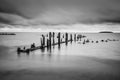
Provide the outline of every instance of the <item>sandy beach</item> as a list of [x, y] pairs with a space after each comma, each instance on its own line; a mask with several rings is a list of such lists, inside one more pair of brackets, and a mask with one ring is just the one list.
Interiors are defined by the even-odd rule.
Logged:
[[[50, 51], [52, 51], [51, 53], [45, 49], [45, 50], [43, 53], [41, 50], [37, 50], [30, 53], [30, 55], [22, 54], [19, 56], [17, 55], [16, 50], [16, 43], [21, 41], [15, 40], [18, 42], [14, 42], [10, 43], [12, 40], [11, 38], [9, 43], [8, 41], [6, 45], [5, 40], [0, 43], [1, 44], [0, 49], [0, 80], [120, 80], [120, 52], [119, 47], [120, 41], [112, 42], [104, 42], [83, 44], [78, 41], [78, 42], [69, 43], [68, 46], [65, 46], [65, 44], [62, 44], [60, 49], [58, 49], [58, 46], [54, 46], [56, 47]], [[89, 33], [88, 38], [92, 39], [96, 41], [97, 40], [109, 38], [111, 38], [120, 39], [119, 34], [117, 34], [111, 37], [111, 35], [105, 35], [104, 33], [104, 37], [99, 38], [98, 35], [100, 36], [100, 34], [90, 34]], [[10, 46], [5, 46], [8, 44]]]
[[[9, 68], [5, 70], [1, 70], [0, 73], [0, 79], [3, 80], [34, 80], [34, 79], [39, 80], [54, 80], [52, 79], [57, 80], [119, 80], [120, 78], [120, 74], [119, 76], [120, 72], [119, 68], [120, 66], [120, 61], [114, 60], [108, 60], [92, 58], [90, 57], [91, 58], [85, 57], [79, 57], [80, 59], [80, 61], [76, 63], [76, 61], [75, 60], [67, 61], [63, 63], [57, 63], [55, 67], [54, 64], [54, 63], [49, 64], [51, 63], [46, 64], [46, 67], [37, 66], [38, 63], [36, 63], [37, 68], [33, 68], [33, 66], [24, 68], [25, 69], [16, 68], [18, 69], [11, 69]], [[27, 65], [29, 65], [28, 63]], [[35, 67], [35, 64], [34, 65]]]

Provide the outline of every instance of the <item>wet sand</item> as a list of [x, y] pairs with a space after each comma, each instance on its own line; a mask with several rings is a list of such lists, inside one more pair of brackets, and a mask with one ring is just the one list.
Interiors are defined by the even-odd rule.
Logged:
[[[0, 72], [0, 79], [3, 80], [120, 80], [120, 61], [110, 60], [107, 59], [107, 60], [100, 59], [88, 57], [84, 57], [80, 58], [81, 61], [76, 63], [76, 61], [75, 60], [71, 60], [71, 62], [67, 61], [63, 62], [65, 63], [60, 63], [60, 62], [55, 65], [57, 66], [54, 66], [54, 63], [50, 64], [49, 65], [49, 66], [44, 67], [38, 66], [35, 68], [31, 67], [27, 67], [23, 69], [22, 68], [16, 69], [12, 69], [14, 70], [10, 69], [2, 70]], [[71, 64], [72, 62], [72, 66]], [[35, 64], [34, 65], [35, 67]]]
[[[84, 45], [78, 42], [70, 44], [68, 44], [68, 46], [63, 45], [62, 44], [60, 49], [59, 50], [57, 45], [54, 49], [52, 49], [51, 55], [46, 49], [45, 52], [41, 52], [41, 50], [38, 50], [34, 52], [30, 53], [30, 55], [28, 56], [24, 54], [20, 55], [22, 56], [17, 56], [15, 49], [17, 49], [15, 47], [1, 46], [0, 47], [0, 80], [120, 80], [120, 45], [119, 47], [120, 41], [116, 42], [110, 42], [104, 43], [101, 42], [97, 43], [89, 43]], [[98, 35], [97, 33], [95, 37], [90, 35], [90, 39], [92, 37], [95, 39], [101, 39]], [[111, 36], [106, 35], [102, 38], [110, 37], [109, 38], [113, 37], [117, 38], [116, 37], [115, 35]], [[119, 39], [119, 34], [117, 35], [118, 39]], [[9, 42], [9, 45], [11, 45], [11, 41]]]

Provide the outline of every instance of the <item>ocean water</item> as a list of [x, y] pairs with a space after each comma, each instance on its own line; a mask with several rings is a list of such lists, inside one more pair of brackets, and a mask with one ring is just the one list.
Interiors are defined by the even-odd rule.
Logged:
[[72, 43], [69, 42], [67, 46], [65, 44], [61, 44], [61, 47], [58, 47], [57, 45], [50, 50], [49, 50], [45, 48], [45, 50], [39, 50], [41, 49], [31, 52], [30, 51], [30, 55], [24, 54], [26, 53], [20, 53], [22, 54], [18, 56], [16, 51], [17, 49], [17, 47], [19, 47], [23, 48], [24, 46], [28, 48], [29, 48], [32, 43], [35, 43], [37, 47], [38, 46], [40, 45], [40, 39], [42, 34], [47, 35], [47, 33], [43, 33], [17, 32], [16, 35], [0, 35], [0, 70], [12, 70], [17, 69], [15, 70], [23, 69], [40, 68], [40, 69], [59, 68], [70, 68], [79, 69], [100, 70], [104, 70], [108, 68], [109, 67], [105, 65], [101, 62], [99, 61], [104, 60], [103, 62], [105, 62], [108, 60], [110, 60], [112, 62], [116, 61], [120, 61], [120, 41], [114, 41], [104, 42], [100, 42], [100, 40], [105, 39], [103, 40], [109, 39], [113, 39], [120, 40], [120, 34], [118, 33], [115, 34], [111, 33], [101, 33], [103, 34], [97, 33], [78, 33], [84, 35], [91, 41], [99, 41], [99, 43], [92, 43], [82, 44], [80, 41], [76, 42], [73, 41]]

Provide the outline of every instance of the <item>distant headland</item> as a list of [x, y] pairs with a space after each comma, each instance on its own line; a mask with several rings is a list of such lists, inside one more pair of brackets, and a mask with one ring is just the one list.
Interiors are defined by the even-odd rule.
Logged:
[[102, 32], [98, 32], [101, 33], [115, 33], [111, 31], [100, 31]]
[[0, 35], [17, 35], [15, 33], [5, 32], [0, 32]]

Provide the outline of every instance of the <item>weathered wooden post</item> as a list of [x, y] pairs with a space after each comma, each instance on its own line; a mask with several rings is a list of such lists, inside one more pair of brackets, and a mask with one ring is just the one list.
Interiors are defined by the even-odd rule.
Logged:
[[41, 42], [41, 51], [44, 52], [45, 50], [45, 37], [46, 36], [42, 35]]
[[49, 40], [48, 38], [46, 44], [47, 42], [47, 49], [49, 46]]
[[50, 46], [50, 41], [51, 40], [47, 39], [47, 52], [49, 50]]
[[51, 48], [51, 40], [52, 36], [51, 32], [49, 32], [49, 45]]
[[17, 51], [18, 57], [20, 54], [21, 48], [19, 47], [18, 46]]
[[55, 43], [55, 32], [53, 32], [53, 46]]
[[95, 42], [98, 43], [98, 41]]
[[104, 42], [104, 40], [101, 40], [101, 42]]
[[73, 39], [72, 38], [72, 34], [70, 34], [70, 40], [72, 44]]
[[83, 36], [81, 35], [79, 35], [80, 40], [80, 42]]
[[88, 38], [86, 41], [86, 43], [89, 43], [90, 42]]
[[58, 46], [60, 46], [61, 42], [60, 35], [61, 37], [61, 33], [59, 31], [58, 35], [57, 39], [58, 37]]
[[64, 37], [64, 33], [62, 37], [63, 39]]
[[43, 42], [42, 39], [43, 41], [42, 37], [40, 41], [41, 42], [41, 46], [43, 46]]
[[76, 34], [74, 34], [74, 41], [76, 41]]
[[94, 41], [91, 42], [94, 43]]
[[77, 42], [79, 39], [79, 35], [77, 35]]
[[45, 46], [45, 37], [46, 36], [42, 35], [42, 41], [43, 41], [42, 45]]
[[85, 44], [86, 40], [84, 38], [83, 44]]
[[68, 33], [65, 33], [65, 42], [67, 46], [68, 43]]

